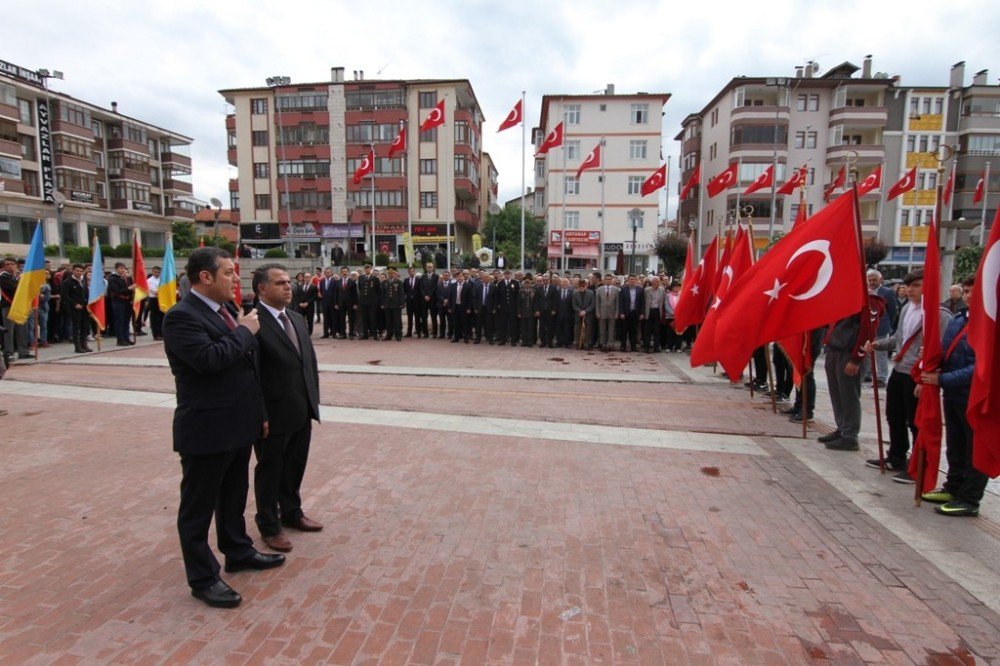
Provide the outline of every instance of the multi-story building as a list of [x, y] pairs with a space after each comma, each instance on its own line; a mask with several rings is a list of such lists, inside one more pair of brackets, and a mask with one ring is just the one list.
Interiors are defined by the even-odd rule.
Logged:
[[[535, 158], [533, 214], [546, 219], [548, 265], [559, 270], [616, 270], [618, 254], [623, 251], [629, 259], [627, 268], [633, 268], [631, 258], [635, 254], [634, 271], [642, 271], [652, 264], [650, 256], [657, 232], [659, 201], [658, 195], [641, 196], [641, 185], [661, 164], [662, 108], [670, 97], [668, 93], [615, 94], [614, 85], [609, 85], [603, 94], [571, 95], [545, 95], [542, 100], [540, 123], [533, 131], [534, 148], [538, 148], [544, 139], [559, 123], [563, 121], [563, 144]], [[601, 169], [585, 170], [578, 179], [576, 173], [582, 161], [601, 142], [604, 180], [602, 201]], [[637, 227], [633, 235], [633, 219]]]
[[22, 253], [31, 239], [37, 220], [44, 219], [45, 244], [88, 245], [95, 234], [102, 244], [114, 245], [131, 242], [130, 230], [139, 229], [144, 247], [163, 247], [173, 221], [194, 219], [196, 210], [192, 199], [191, 158], [187, 155], [192, 138], [119, 113], [115, 101], [109, 110], [49, 89], [49, 79], [62, 77], [59, 73], [31, 69], [0, 61], [0, 246], [9, 245], [12, 252]]
[[[887, 160], [883, 137], [888, 122], [887, 97], [895, 82], [884, 74], [872, 72], [872, 59], [866, 56], [862, 68], [846, 62], [818, 76], [815, 62], [796, 68], [795, 77], [735, 77], [699, 113], [688, 115], [682, 122], [682, 130], [675, 138], [680, 144], [680, 191], [701, 164], [701, 188], [732, 164], [739, 163], [737, 184], [711, 199], [696, 186], [678, 208], [678, 226], [696, 231], [700, 205], [702, 237], [698, 241], [703, 249], [732, 220], [737, 203], [744, 211], [751, 207], [757, 247], [766, 245], [771, 234], [788, 230], [799, 208], [799, 194], [773, 196], [769, 187], [746, 197], [741, 193], [773, 164], [777, 189], [797, 168], [807, 167], [805, 201], [811, 214], [825, 203], [825, 191], [834, 184], [841, 169], [845, 167], [845, 184], [831, 189], [831, 199], [849, 187], [850, 162], [856, 169], [861, 181]], [[861, 202], [863, 234], [872, 237], [878, 235], [882, 189], [875, 189], [864, 196]]]
[[[231, 208], [245, 242], [260, 246], [291, 245], [298, 256], [328, 257], [338, 243], [353, 257], [368, 253], [374, 236], [375, 251], [403, 258], [403, 233], [411, 231], [417, 248], [471, 251], [471, 235], [478, 230], [483, 214], [481, 195], [481, 110], [469, 80], [368, 80], [362, 71], [346, 82], [343, 67], [334, 67], [330, 81], [296, 84], [277, 77], [266, 87], [230, 89], [219, 91], [234, 110], [226, 117], [230, 164], [239, 169], [237, 178], [230, 180]], [[376, 153], [374, 176], [355, 184], [352, 176], [373, 145]], [[418, 128], [435, 106], [444, 100], [445, 124], [422, 133]], [[390, 146], [402, 127], [406, 128], [406, 150], [388, 157]]]

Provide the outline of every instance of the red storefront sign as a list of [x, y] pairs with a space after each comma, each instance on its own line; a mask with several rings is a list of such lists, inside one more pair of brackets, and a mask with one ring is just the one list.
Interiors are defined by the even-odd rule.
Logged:
[[571, 245], [598, 245], [601, 241], [601, 231], [578, 230], [569, 229], [565, 230], [554, 230], [550, 231], [549, 244], [558, 245], [563, 242], [563, 235], [565, 235], [565, 240]]

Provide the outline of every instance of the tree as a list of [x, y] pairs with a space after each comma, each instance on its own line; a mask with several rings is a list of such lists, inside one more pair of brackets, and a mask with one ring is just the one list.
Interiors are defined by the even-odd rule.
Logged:
[[870, 267], [874, 267], [887, 257], [888, 253], [888, 248], [884, 243], [877, 239], [866, 239], [863, 246], [866, 265]]
[[678, 276], [683, 269], [689, 245], [688, 240], [676, 232], [659, 233], [654, 242], [654, 249], [657, 256], [663, 264], [665, 273], [671, 276]]
[[175, 249], [192, 248], [198, 246], [198, 240], [194, 223], [185, 221], [177, 221], [172, 223], [173, 246]]
[[984, 249], [980, 246], [965, 246], [956, 251], [953, 276], [953, 283], [960, 283], [966, 279], [975, 275], [977, 269]]
[[[521, 211], [519, 204], [514, 203], [507, 206], [497, 214], [488, 214], [479, 233], [482, 237], [484, 245], [489, 246], [493, 241], [494, 228], [496, 232], [496, 247], [492, 248], [494, 252], [494, 262], [498, 251], [502, 251], [510, 267], [520, 266], [521, 259], [520, 255], [521, 235], [520, 229]], [[535, 217], [525, 211], [525, 250], [528, 255], [541, 251], [545, 238], [545, 221]]]

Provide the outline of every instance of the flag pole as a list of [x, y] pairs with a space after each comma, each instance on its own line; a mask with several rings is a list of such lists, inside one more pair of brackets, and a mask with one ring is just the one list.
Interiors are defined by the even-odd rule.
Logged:
[[[96, 325], [94, 328], [96, 329], [95, 341], [98, 349], [99, 354], [102, 350], [102, 330], [99, 324], [89, 311], [88, 312], [91, 316], [87, 320], [93, 320]], [[98, 269], [98, 279], [103, 280], [103, 263], [104, 259], [102, 254], [102, 264], [98, 267], [92, 266], [91, 280], [94, 280], [94, 270]], [[95, 247], [98, 243], [98, 236], [95, 231], [94, 238]], [[86, 337], [84, 337], [84, 346], [86, 346]], [[105, 321], [107, 318], [106, 309], [105, 311]], [[106, 295], [105, 297], [105, 306], [107, 302]], [[88, 302], [89, 300], [89, 288], [88, 290]]]
[[[375, 240], [376, 230], [375, 203], [375, 187], [376, 165], [374, 134], [371, 146], [372, 163], [371, 180], [371, 250], [370, 261], [374, 267], [376, 264], [375, 258], [376, 254]], [[373, 126], [373, 132], [376, 130]]]
[[601, 235], [599, 264], [598, 269], [603, 275], [605, 266], [604, 257], [605, 235], [605, 157], [605, 137], [602, 136], [600, 140], [601, 151], [600, 176], [601, 187], [600, 188], [600, 200], [601, 208], [600, 212], [601, 220]]
[[[772, 368], [771, 347], [771, 343], [769, 342], [764, 345], [765, 360], [769, 393], [773, 413], [777, 415], [777, 404], [775, 392], [775, 380]], [[748, 222], [748, 232], [752, 241], [753, 237], [753, 217], [754, 207], [751, 205], [747, 205], [746, 210]]]
[[702, 165], [700, 160], [697, 167], [699, 176], [698, 187], [698, 194], [697, 213], [698, 217], [697, 230], [697, 242], [695, 246], [696, 250], [694, 260], [700, 260], [702, 254], [701, 249], [703, 229], [703, 213], [704, 187], [701, 176], [702, 170]]
[[565, 226], [567, 177], [566, 165], [567, 151], [567, 135], [565, 129], [565, 117], [564, 102], [560, 101], [560, 110], [561, 122], [563, 122], [563, 135], [561, 144], [562, 162], [561, 188], [562, 190], [562, 204], [560, 212], [561, 221], [560, 226], [561, 230], [559, 254], [560, 260], [560, 271], [565, 272], [566, 269], [565, 246], [566, 241]]
[[[521, 271], [525, 272], [525, 210], [527, 193], [526, 188], [525, 164], [526, 160], [526, 132], [525, 109], [525, 91], [522, 89], [521, 108], [522, 140], [521, 143], [522, 150], [521, 171], [520, 241]], [[494, 253], [498, 250], [493, 247]]]
[[[989, 176], [991, 163], [987, 159], [983, 180], [983, 192], [982, 209], [980, 229], [980, 239], [979, 243], [980, 247], [985, 247], [986, 239], [986, 232], [985, 228], [988, 196], [989, 192]], [[940, 219], [938, 219], [938, 225], [940, 225]], [[938, 179], [940, 181], [940, 173]]]

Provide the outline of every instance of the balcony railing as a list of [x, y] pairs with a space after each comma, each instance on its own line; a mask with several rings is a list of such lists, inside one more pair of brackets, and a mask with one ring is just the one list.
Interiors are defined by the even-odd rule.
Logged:
[[163, 189], [166, 190], [178, 191], [190, 194], [193, 192], [193, 188], [192, 184], [187, 182], [178, 180], [165, 178], [163, 181]]
[[848, 106], [832, 109], [830, 113], [830, 125], [837, 125], [871, 127], [881, 127], [887, 124], [887, 107], [867, 106], [856, 107]]
[[867, 144], [859, 144], [857, 145], [845, 145], [831, 146], [827, 148], [827, 164], [834, 163], [843, 162], [849, 158], [857, 157], [858, 164], [868, 164], [881, 162], [885, 156], [885, 149], [883, 145]]
[[0, 139], [0, 154], [6, 155], [18, 159], [22, 159], [23, 152], [21, 144], [15, 141], [4, 139]]

